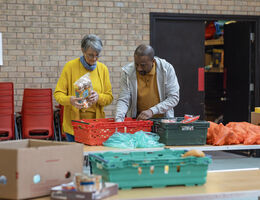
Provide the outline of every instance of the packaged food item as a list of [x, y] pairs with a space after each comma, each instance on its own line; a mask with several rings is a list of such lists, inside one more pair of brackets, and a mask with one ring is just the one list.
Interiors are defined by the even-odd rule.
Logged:
[[177, 118], [172, 118], [174, 119], [161, 119], [161, 122], [164, 123], [176, 123], [177, 122]]
[[194, 149], [189, 151], [188, 151], [184, 154], [181, 156], [184, 157], [192, 156], [197, 157], [205, 157], [205, 155], [202, 151]]
[[76, 191], [76, 189], [74, 185], [68, 184], [63, 184], [61, 185], [62, 189], [62, 190], [71, 191]]
[[98, 175], [89, 175], [80, 173], [76, 173], [74, 178], [74, 182], [77, 191], [86, 192], [97, 192], [101, 191], [102, 187], [102, 176]]
[[200, 117], [200, 115], [195, 116], [191, 115], [185, 115], [184, 118], [185, 119], [180, 122], [185, 124], [197, 121]]
[[74, 86], [76, 97], [82, 97], [83, 99], [82, 103], [84, 104], [84, 108], [87, 108], [91, 106], [92, 104], [87, 101], [87, 98], [90, 94], [93, 89], [92, 88], [92, 84], [89, 75], [89, 73], [86, 73], [86, 74], [79, 78], [74, 84]]

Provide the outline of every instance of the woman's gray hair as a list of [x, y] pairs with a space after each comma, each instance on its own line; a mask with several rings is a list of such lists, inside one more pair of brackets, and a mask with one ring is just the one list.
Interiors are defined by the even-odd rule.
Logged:
[[81, 47], [84, 53], [85, 52], [86, 52], [88, 48], [92, 48], [94, 50], [99, 54], [102, 50], [103, 45], [101, 39], [97, 36], [93, 34], [89, 34], [91, 35], [85, 35], [82, 40], [81, 43]]

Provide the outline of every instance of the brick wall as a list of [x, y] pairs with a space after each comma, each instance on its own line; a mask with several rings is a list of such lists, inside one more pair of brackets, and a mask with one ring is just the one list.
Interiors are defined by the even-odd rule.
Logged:
[[[10, 81], [14, 82], [15, 92], [15, 110], [19, 112], [22, 102], [23, 88], [55, 88], [58, 78], [65, 63], [70, 60], [81, 56], [80, 45], [81, 38], [86, 34], [93, 33], [99, 35], [103, 41], [104, 47], [100, 61], [106, 64], [110, 71], [110, 76], [112, 84], [114, 97], [117, 99], [119, 91], [120, 70], [123, 65], [133, 60], [133, 52], [137, 45], [141, 43], [149, 43], [149, 12], [185, 13], [218, 14], [251, 15], [260, 15], [260, 0], [144, 0], [112, 0], [108, 1], [104, 0], [0, 0], [0, 30], [3, 34], [3, 54], [4, 64], [0, 68], [0, 81]], [[105, 108], [107, 117], [113, 116], [116, 101], [114, 100], [113, 104]]]

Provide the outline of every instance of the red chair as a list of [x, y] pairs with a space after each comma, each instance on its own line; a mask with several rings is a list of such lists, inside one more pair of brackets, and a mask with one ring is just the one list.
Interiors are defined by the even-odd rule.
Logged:
[[13, 83], [11, 82], [0, 82], [0, 140], [19, 139], [17, 128], [15, 121], [14, 110], [14, 92]]
[[54, 123], [53, 114], [52, 91], [53, 90], [49, 88], [45, 89], [33, 89], [25, 88], [24, 90], [22, 108], [21, 114], [22, 134], [23, 138], [46, 139], [53, 139], [57, 140], [57, 138]]

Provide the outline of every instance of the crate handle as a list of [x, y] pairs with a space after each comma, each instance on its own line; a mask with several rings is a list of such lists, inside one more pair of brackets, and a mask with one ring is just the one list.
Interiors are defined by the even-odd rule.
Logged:
[[89, 154], [89, 156], [91, 156], [95, 158], [100, 161], [107, 163], [110, 161], [105, 160], [99, 156], [93, 154]]
[[85, 124], [89, 124], [89, 123], [82, 121], [74, 120], [70, 120], [73, 122]]

